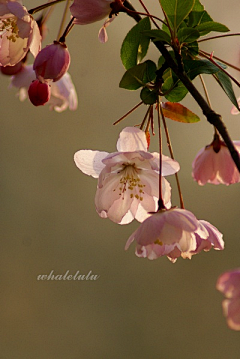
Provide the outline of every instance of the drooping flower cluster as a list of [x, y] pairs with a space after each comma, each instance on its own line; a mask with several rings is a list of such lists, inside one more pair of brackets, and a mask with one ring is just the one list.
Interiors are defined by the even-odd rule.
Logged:
[[230, 271], [224, 273], [218, 278], [216, 288], [225, 295], [226, 299], [222, 302], [224, 315], [226, 316], [228, 325], [231, 329], [236, 330], [240, 330], [240, 268]]
[[[70, 77], [67, 73], [70, 62], [70, 56], [66, 44], [55, 41], [40, 51], [41, 45], [41, 37], [39, 28], [37, 23], [22, 5], [20, 0], [11, 1], [9, 0], [2, 0], [0, 4], [0, 57], [1, 73], [8, 75], [15, 75], [12, 79], [12, 84], [20, 89], [24, 96], [20, 96], [22, 99], [27, 93], [31, 102], [36, 106], [44, 105], [49, 102], [50, 108], [54, 108], [59, 112], [64, 110], [68, 107], [74, 111], [77, 107], [77, 98], [75, 90]], [[33, 71], [31, 66], [26, 66], [25, 62], [29, 51], [36, 57], [33, 66]], [[44, 27], [40, 20], [40, 24], [41, 32]], [[55, 82], [58, 84], [52, 86]]]
[[[78, 102], [76, 91], [69, 74], [65, 73], [61, 79], [56, 82], [52, 82], [51, 86], [51, 90], [50, 97], [47, 103], [50, 107], [50, 109], [58, 112], [62, 112], [68, 108], [71, 110], [76, 110]], [[20, 72], [13, 76], [11, 80], [11, 86], [15, 87], [19, 89], [18, 93], [20, 101], [24, 101], [28, 96], [28, 89], [31, 84], [34, 80], [36, 76], [32, 65], [27, 65], [22, 68]]]
[[[222, 250], [224, 246], [221, 233], [209, 223], [202, 220], [198, 221], [192, 213], [184, 209], [171, 208], [171, 199], [170, 186], [165, 178], [161, 176], [164, 208], [158, 210], [159, 184], [159, 154], [147, 152], [148, 145], [145, 132], [134, 127], [126, 127], [120, 134], [117, 143], [117, 152], [111, 153], [87, 150], [81, 150], [75, 153], [74, 159], [78, 168], [84, 173], [98, 179], [98, 184], [95, 199], [96, 212], [103, 218], [108, 218], [116, 223], [126, 224], [136, 219], [143, 224], [130, 236], [125, 247], [126, 250], [134, 240], [136, 243], [136, 256], [152, 259], [165, 255], [174, 263], [178, 257], [189, 258], [203, 250], [207, 251], [213, 248]], [[162, 170], [163, 176], [174, 174], [180, 169], [178, 163], [165, 156], [162, 156]]]

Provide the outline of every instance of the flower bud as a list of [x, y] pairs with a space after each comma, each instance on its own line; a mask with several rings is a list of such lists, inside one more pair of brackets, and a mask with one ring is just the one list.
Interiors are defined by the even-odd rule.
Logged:
[[45, 79], [46, 80], [50, 80], [57, 81], [65, 74], [69, 67], [70, 63], [70, 55], [66, 45], [55, 40], [53, 44], [47, 46], [39, 52], [34, 62], [33, 66], [36, 76], [39, 80]]
[[28, 92], [29, 98], [33, 105], [35, 106], [39, 106], [44, 105], [49, 101], [51, 94], [51, 89], [48, 83], [45, 82], [43, 83], [38, 80], [34, 80], [29, 87]]

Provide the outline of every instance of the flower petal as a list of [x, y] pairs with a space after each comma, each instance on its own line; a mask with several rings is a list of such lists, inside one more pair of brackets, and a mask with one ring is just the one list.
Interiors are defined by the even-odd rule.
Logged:
[[120, 152], [124, 152], [143, 151], [147, 151], [148, 146], [145, 132], [135, 127], [125, 127], [121, 132], [119, 136], [119, 138], [117, 142], [117, 150]]
[[76, 165], [82, 172], [95, 178], [98, 178], [102, 170], [105, 166], [102, 162], [102, 161], [108, 154], [108, 152], [95, 151], [89, 150], [81, 150], [77, 152], [76, 152], [74, 156], [74, 160]]

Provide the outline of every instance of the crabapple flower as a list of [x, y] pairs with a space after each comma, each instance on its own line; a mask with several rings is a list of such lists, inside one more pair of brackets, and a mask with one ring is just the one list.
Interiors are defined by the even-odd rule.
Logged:
[[44, 105], [49, 101], [51, 92], [51, 89], [48, 83], [47, 82], [43, 82], [43, 83], [38, 80], [34, 80], [29, 87], [28, 93], [30, 101], [31, 101], [34, 106], [39, 106]]
[[[197, 181], [199, 185], [203, 185], [207, 183], [218, 184], [223, 184], [228, 185], [240, 182], [240, 175], [236, 166], [224, 142], [220, 140], [218, 136], [212, 141], [212, 143], [199, 151], [196, 156], [193, 162], [192, 167], [192, 175], [195, 181]], [[240, 153], [240, 141], [233, 141], [234, 144], [238, 152]]]
[[226, 296], [226, 298], [222, 304], [223, 308], [223, 312], [227, 319], [228, 326], [234, 330], [240, 330], [240, 268], [234, 270], [226, 272], [221, 275], [220, 276], [217, 281], [216, 288]]
[[[145, 132], [135, 127], [126, 127], [120, 134], [117, 144], [117, 152], [112, 153], [87, 150], [81, 150], [75, 153], [74, 157], [75, 163], [80, 170], [84, 173], [98, 179], [98, 184], [95, 199], [96, 212], [103, 218], [108, 218], [114, 222], [121, 224], [125, 224], [129, 223], [135, 218], [141, 222], [149, 216], [149, 212], [157, 211], [157, 201], [159, 193], [159, 154], [147, 152], [147, 142]], [[179, 163], [163, 155], [163, 176], [174, 174], [179, 170]], [[162, 176], [163, 199], [166, 207], [171, 206], [170, 201], [170, 186], [166, 179]]]
[[70, 10], [73, 17], [75, 17], [74, 22], [76, 24], [83, 25], [92, 23], [103, 19], [107, 17], [111, 13], [112, 9], [110, 5], [110, 4], [114, 2], [114, 0], [87, 0], [89, 1], [83, 0], [74, 0], [73, 4], [70, 6]]
[[54, 44], [48, 45], [40, 51], [35, 59], [33, 66], [33, 70], [35, 71], [37, 77], [41, 82], [43, 79], [57, 81], [65, 74], [69, 67], [70, 63], [70, 55], [68, 51], [67, 46], [63, 43], [58, 42], [54, 40]]
[[[66, 73], [60, 80], [56, 82], [52, 82], [51, 87], [51, 95], [48, 103], [50, 110], [54, 110], [58, 112], [62, 112], [68, 108], [71, 110], [77, 110], [78, 100], [75, 88], [72, 82], [70, 74]], [[13, 86], [19, 89], [18, 94], [20, 101], [24, 101], [28, 96], [28, 89], [30, 85], [36, 78], [36, 76], [32, 65], [28, 65], [23, 67], [21, 71], [11, 78], [11, 87]]]
[[198, 221], [194, 215], [191, 212], [184, 209], [174, 208], [169, 209], [163, 209], [153, 214], [144, 221], [140, 226], [129, 238], [126, 244], [125, 249], [127, 250], [132, 242], [136, 241], [136, 256], [147, 258], [153, 260], [166, 254], [172, 262], [175, 262], [178, 257], [183, 253], [188, 253], [196, 249], [196, 241], [194, 233], [199, 227]]
[[40, 49], [41, 43], [41, 37], [37, 23], [27, 11], [27, 10], [21, 3], [21, 1], [7, 1], [0, 1], [0, 66], [13, 66], [20, 62], [25, 56], [29, 49], [35, 58]]

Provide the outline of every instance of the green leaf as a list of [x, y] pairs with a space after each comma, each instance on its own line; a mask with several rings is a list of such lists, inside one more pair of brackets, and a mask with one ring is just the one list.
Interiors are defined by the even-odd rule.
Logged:
[[150, 38], [154, 40], [152, 41], [163, 41], [168, 43], [171, 44], [171, 38], [169, 34], [163, 30], [159, 29], [153, 29], [155, 30], [144, 31], [143, 34], [144, 36], [148, 36]]
[[204, 10], [204, 6], [201, 4], [199, 0], [195, 0], [195, 1], [192, 11], [199, 12], [203, 11]]
[[[185, 70], [190, 79], [192, 80], [197, 76], [201, 74], [214, 74], [218, 72], [219, 70], [219, 68], [207, 59], [203, 59], [205, 60], [184, 60], [184, 64]], [[226, 68], [226, 67], [224, 64], [218, 63], [221, 67]]]
[[190, 28], [186, 27], [187, 28], [182, 28], [178, 30], [177, 36], [180, 43], [180, 44], [185, 43], [191, 43], [195, 41], [200, 37], [200, 33], [195, 29]]
[[224, 91], [227, 95], [234, 106], [240, 111], [237, 100], [235, 94], [233, 90], [232, 83], [230, 79], [227, 74], [226, 75], [223, 71], [219, 70], [214, 76]]
[[171, 27], [174, 31], [176, 33], [179, 26], [184, 20], [188, 15], [192, 9], [194, 5], [195, 0], [159, 0], [160, 4], [168, 19], [169, 23]]
[[151, 29], [150, 21], [148, 17], [143, 19], [129, 31], [124, 40], [122, 45], [120, 54], [122, 62], [125, 68], [128, 69], [136, 65], [144, 58], [147, 53], [150, 40], [149, 37], [144, 36], [143, 31]]
[[150, 60], [145, 61], [145, 62], [135, 66], [127, 70], [123, 76], [118, 87], [123, 88], [130, 90], [137, 90], [137, 89], [154, 80], [156, 76], [156, 64]]
[[204, 10], [202, 11], [194, 11], [190, 12], [188, 20], [188, 26], [190, 27], [194, 27], [200, 25], [200, 24], [205, 22], [209, 22], [213, 21], [209, 14]]
[[204, 22], [194, 28], [198, 30], [201, 36], [205, 35], [210, 32], [212, 31], [219, 32], [226, 32], [230, 31], [226, 26], [217, 22], [211, 21], [206, 21], [208, 22]]
[[[168, 101], [174, 102], [178, 102], [182, 100], [186, 95], [188, 92], [187, 88], [183, 85], [183, 83], [178, 80], [179, 81], [174, 82], [172, 76], [170, 76], [166, 78], [162, 87], [162, 92], [165, 93], [164, 96]], [[168, 92], [169, 90], [169, 94]]]
[[154, 90], [152, 91], [146, 87], [141, 90], [140, 97], [144, 103], [150, 105], [156, 103], [158, 98], [158, 93], [155, 91]]
[[185, 57], [189, 57], [189, 54], [191, 59], [193, 55], [194, 57], [199, 54], [199, 48], [198, 43], [199, 42], [195, 41], [191, 43], [183, 46], [182, 48], [182, 52]]
[[195, 114], [187, 108], [182, 105], [178, 103], [177, 103], [165, 102], [167, 103], [162, 103], [162, 109], [164, 116], [178, 122], [187, 123], [195, 123], [200, 121], [200, 118]]

